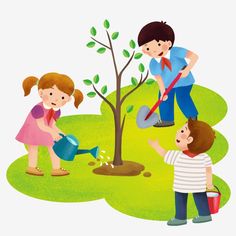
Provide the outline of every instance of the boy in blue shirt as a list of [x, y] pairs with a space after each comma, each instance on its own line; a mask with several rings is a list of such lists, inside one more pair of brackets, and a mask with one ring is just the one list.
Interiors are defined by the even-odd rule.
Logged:
[[[177, 104], [187, 119], [191, 118], [196, 121], [198, 112], [190, 95], [193, 85], [195, 81], [191, 71], [193, 67], [198, 59], [198, 56], [194, 53], [186, 49], [179, 47], [173, 47], [175, 36], [172, 28], [164, 22], [151, 22], [142, 28], [138, 36], [138, 43], [142, 48], [143, 53], [151, 57], [152, 57], [149, 67], [151, 73], [155, 78], [159, 86], [159, 98], [162, 97], [164, 102], [162, 102], [159, 108], [160, 112], [161, 121], [154, 125], [156, 127], [166, 127], [174, 125], [174, 98], [176, 94]], [[167, 96], [163, 97], [164, 93], [167, 88], [175, 78], [180, 71], [182, 73], [181, 78]], [[189, 59], [189, 63], [186, 62], [185, 58]]]

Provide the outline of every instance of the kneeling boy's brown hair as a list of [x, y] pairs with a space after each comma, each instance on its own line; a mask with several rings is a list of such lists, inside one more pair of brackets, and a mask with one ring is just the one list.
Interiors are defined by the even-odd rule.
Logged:
[[203, 153], [209, 150], [212, 146], [214, 142], [215, 136], [215, 132], [211, 127], [211, 126], [206, 123], [202, 121], [195, 120], [189, 119], [188, 122], [188, 127], [190, 131], [190, 135], [193, 139], [193, 142], [189, 144], [188, 143], [188, 147], [189, 151], [195, 154], [198, 154]]

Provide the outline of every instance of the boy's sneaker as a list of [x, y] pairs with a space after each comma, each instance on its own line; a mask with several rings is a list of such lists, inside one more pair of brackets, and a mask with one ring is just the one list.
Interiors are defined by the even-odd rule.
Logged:
[[41, 170], [37, 167], [28, 167], [26, 171], [27, 174], [32, 175], [38, 176], [42, 176], [45, 174], [41, 171], [43, 170]]
[[174, 218], [170, 219], [167, 223], [167, 225], [172, 226], [178, 226], [187, 224], [187, 220], [182, 220]]
[[154, 126], [155, 127], [169, 127], [175, 125], [174, 121], [161, 121], [157, 122]]
[[195, 217], [192, 221], [194, 223], [202, 223], [212, 221], [212, 219], [211, 215], [207, 215], [209, 216], [199, 216]]
[[63, 176], [71, 174], [66, 170], [64, 168], [60, 168], [58, 169], [53, 169], [51, 173], [52, 176]]

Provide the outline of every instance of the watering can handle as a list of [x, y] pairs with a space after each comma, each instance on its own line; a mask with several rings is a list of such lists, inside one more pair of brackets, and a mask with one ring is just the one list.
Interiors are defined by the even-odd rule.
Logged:
[[[64, 136], [65, 138], [65, 135], [61, 133], [58, 134], [63, 138]], [[54, 143], [56, 143], [58, 142], [54, 140]]]

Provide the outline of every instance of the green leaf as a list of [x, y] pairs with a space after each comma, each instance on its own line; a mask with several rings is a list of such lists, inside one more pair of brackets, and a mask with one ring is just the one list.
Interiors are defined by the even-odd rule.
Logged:
[[134, 41], [135, 40], [131, 40], [129, 44], [132, 49], [135, 49], [136, 45]]
[[82, 81], [84, 82], [84, 84], [88, 86], [92, 85], [92, 81], [87, 79]]
[[146, 84], [149, 85], [153, 84], [155, 81], [154, 79], [147, 79]]
[[101, 92], [103, 95], [107, 92], [107, 86], [106, 85], [102, 87]]
[[136, 78], [134, 77], [132, 77], [131, 80], [132, 85], [137, 86], [138, 82]]
[[123, 52], [124, 57], [130, 58], [128, 57], [130, 57], [130, 53], [128, 51], [124, 49]]
[[94, 76], [93, 80], [96, 85], [99, 81], [99, 79], [100, 79], [98, 74]]
[[133, 105], [129, 105], [129, 107], [128, 105], [126, 109], [127, 113], [133, 112], [132, 111], [134, 107]]
[[90, 32], [92, 36], [96, 36], [97, 32], [95, 28], [96, 27], [92, 27], [90, 30]]
[[105, 53], [106, 49], [107, 48], [102, 47], [98, 49], [97, 52], [101, 54]]
[[109, 29], [110, 25], [109, 21], [106, 19], [104, 22], [104, 27], [107, 29]]
[[119, 34], [119, 32], [114, 32], [112, 35], [112, 39], [114, 40], [118, 38]]
[[143, 64], [141, 63], [140, 62], [138, 69], [139, 67], [139, 70], [142, 74], [144, 72], [145, 68]]
[[136, 53], [134, 56], [135, 59], [139, 59], [144, 55], [141, 53]]
[[95, 42], [92, 41], [86, 44], [88, 45], [85, 45], [89, 48], [93, 48], [95, 46]]
[[87, 93], [87, 96], [91, 98], [95, 97], [96, 95], [96, 93], [94, 92], [91, 92]]

